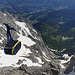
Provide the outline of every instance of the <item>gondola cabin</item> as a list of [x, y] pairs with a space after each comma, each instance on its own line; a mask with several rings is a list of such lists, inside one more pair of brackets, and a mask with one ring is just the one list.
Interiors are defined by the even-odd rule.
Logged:
[[12, 30], [16, 31], [16, 30], [8, 25], [9, 24], [4, 23], [5, 27], [6, 25], [7, 31], [7, 42], [4, 48], [4, 52], [5, 54], [14, 55], [18, 52], [21, 47], [21, 42], [18, 40], [13, 40], [12, 36], [11, 35], [10, 30]]
[[12, 41], [10, 44], [8, 41], [4, 48], [4, 53], [7, 54], [12, 55], [16, 55], [16, 54], [19, 50], [21, 47], [21, 42], [17, 40], [18, 41]]

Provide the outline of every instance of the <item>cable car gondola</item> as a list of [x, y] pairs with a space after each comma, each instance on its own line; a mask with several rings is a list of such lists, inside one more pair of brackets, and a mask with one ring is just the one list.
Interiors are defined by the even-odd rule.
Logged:
[[15, 29], [10, 27], [9, 25], [4, 23], [5, 27], [6, 25], [7, 31], [7, 42], [4, 48], [4, 52], [5, 54], [14, 55], [18, 52], [21, 47], [21, 41], [17, 40], [13, 40], [12, 36], [11, 38], [10, 30], [12, 30], [17, 31]]

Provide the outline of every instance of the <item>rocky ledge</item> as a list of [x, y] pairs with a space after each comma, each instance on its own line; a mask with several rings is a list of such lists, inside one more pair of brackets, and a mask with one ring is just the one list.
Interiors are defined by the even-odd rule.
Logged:
[[72, 56], [72, 57], [70, 61], [69, 66], [67, 68], [64, 73], [68, 75], [75, 75], [75, 56]]
[[60, 69], [60, 67], [56, 64], [52, 62], [47, 62], [43, 64], [42, 67], [27, 67], [27, 65], [21, 65], [21, 66], [17, 68], [12, 67], [6, 68], [8, 67], [0, 68], [0, 75], [59, 75]]

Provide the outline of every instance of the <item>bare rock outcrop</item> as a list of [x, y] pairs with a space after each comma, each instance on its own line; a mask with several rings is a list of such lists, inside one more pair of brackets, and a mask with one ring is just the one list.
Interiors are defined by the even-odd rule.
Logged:
[[11, 67], [7, 68], [8, 67], [2, 68], [0, 68], [0, 75], [58, 75], [60, 71], [60, 67], [56, 64], [51, 62], [47, 62], [43, 64], [42, 67], [36, 67], [38, 66], [34, 67], [35, 66], [31, 67], [27, 67], [27, 65], [21, 65], [20, 67], [16, 68]]
[[68, 74], [73, 71], [75, 72], [75, 56], [71, 56], [73, 57], [71, 58], [69, 66], [67, 68], [64, 73], [67, 74]]

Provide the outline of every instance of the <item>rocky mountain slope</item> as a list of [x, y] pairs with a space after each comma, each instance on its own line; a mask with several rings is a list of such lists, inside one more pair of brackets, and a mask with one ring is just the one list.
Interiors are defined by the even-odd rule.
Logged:
[[[57, 57], [44, 43], [41, 37], [41, 36], [31, 25], [24, 22], [13, 15], [9, 14], [10, 13], [3, 11], [5, 12], [1, 12], [0, 10], [0, 68], [1, 66], [0, 70], [0, 74], [3, 75], [38, 75], [42, 73], [44, 74], [42, 75], [58, 75], [59, 71], [59, 67], [57, 63], [55, 64], [55, 60], [57, 62]], [[16, 40], [20, 40], [22, 44], [21, 48], [17, 54], [15, 55], [8, 55], [4, 54], [4, 46], [6, 42], [7, 38], [6, 37], [6, 27], [2, 24], [5, 23], [6, 23], [10, 25], [10, 26], [15, 28], [16, 29], [16, 33], [15, 31], [11, 31], [13, 39]], [[22, 74], [18, 72], [22, 71], [23, 72]], [[33, 66], [39, 66], [37, 67], [31, 67]], [[47, 62], [46, 63], [46, 64], [43, 63]], [[38, 69], [38, 73], [37, 71]], [[48, 62], [50, 63], [47, 63]], [[27, 70], [29, 71], [26, 71]], [[39, 71], [40, 70], [42, 71]]]
[[75, 56], [71, 56], [73, 57], [71, 58], [69, 66], [67, 68], [64, 73], [68, 75], [75, 75]]

